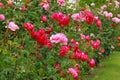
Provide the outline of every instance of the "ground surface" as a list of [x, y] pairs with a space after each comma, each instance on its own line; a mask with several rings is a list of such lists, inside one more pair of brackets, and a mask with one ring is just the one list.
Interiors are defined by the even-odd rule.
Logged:
[[110, 56], [103, 60], [102, 61], [99, 67], [94, 70], [92, 74], [92, 78], [89, 78], [89, 80], [120, 80], [120, 52], [115, 52], [110, 55]]

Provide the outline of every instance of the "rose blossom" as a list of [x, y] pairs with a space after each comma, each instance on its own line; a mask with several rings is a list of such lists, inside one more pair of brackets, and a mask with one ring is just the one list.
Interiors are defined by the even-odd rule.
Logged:
[[69, 20], [68, 16], [65, 15], [61, 12], [56, 12], [58, 13], [53, 13], [51, 16], [52, 19], [57, 21], [60, 27], [63, 28], [63, 27], [68, 25], [70, 22], [70, 18]]
[[80, 34], [80, 38], [81, 40], [85, 39], [86, 36], [84, 34]]
[[49, 10], [50, 9], [49, 4], [44, 4], [43, 7], [45, 10]]
[[107, 11], [104, 11], [103, 13], [105, 17], [107, 17], [109, 19], [114, 15], [110, 12], [109, 14]]
[[102, 11], [104, 9], [108, 7], [106, 5], [102, 5], [104, 6], [101, 6]]
[[94, 16], [94, 20], [95, 22], [100, 19], [99, 18], [98, 16]]
[[76, 13], [74, 14], [70, 17], [74, 20], [79, 22], [84, 20], [84, 18], [82, 14], [83, 13]]
[[69, 68], [67, 72], [71, 74], [74, 79], [74, 80], [78, 79], [78, 75], [80, 70], [80, 68], [78, 64], [77, 65], [76, 63], [75, 68]]
[[92, 24], [94, 19], [94, 17], [92, 13], [93, 12], [86, 12], [84, 13], [85, 15], [85, 19], [87, 24]]
[[94, 59], [90, 59], [90, 61], [88, 63], [89, 67], [93, 68], [94, 67], [96, 62], [95, 61]]
[[22, 6], [20, 10], [22, 11], [20, 12], [24, 12], [26, 8], [24, 7], [26, 6]]
[[84, 62], [88, 60], [88, 55], [86, 53], [82, 52], [80, 53], [81, 55], [80, 56], [80, 60]]
[[62, 33], [58, 33], [56, 34], [51, 36], [50, 39], [51, 43], [60, 43], [60, 42], [64, 44], [65, 45], [67, 45], [68, 38], [67, 40], [66, 36]]
[[118, 15], [116, 16], [120, 18], [120, 14], [116, 14]]
[[60, 6], [64, 6], [65, 4], [65, 0], [57, 0], [57, 2]]
[[99, 27], [103, 26], [102, 25], [102, 24], [101, 20], [97, 20], [96, 22], [96, 26]]
[[98, 49], [100, 45], [100, 40], [96, 40], [96, 41], [91, 40], [91, 44], [94, 49]]
[[28, 22], [24, 23], [23, 26], [27, 29], [25, 30], [32, 31], [33, 31], [34, 27], [34, 25]]
[[78, 78], [78, 74], [76, 70], [72, 68], [70, 68], [68, 69], [68, 73], [69, 73], [74, 77], [72, 78], [76, 79]]
[[1, 21], [5, 20], [5, 16], [2, 14], [0, 14], [0, 19]]
[[17, 25], [13, 22], [9, 22], [8, 26], [6, 27], [13, 31], [17, 31], [15, 30], [19, 29], [18, 25]]
[[116, 17], [112, 18], [112, 21], [116, 23], [119, 23], [120, 21], [120, 19]]
[[67, 53], [69, 50], [69, 46], [62, 46], [60, 50], [59, 55], [60, 57], [64, 57]]
[[90, 36], [86, 35], [88, 36], [85, 36], [85, 39], [88, 41], [90, 41]]
[[0, 3], [0, 7], [3, 7], [4, 5], [1, 1]]
[[120, 40], [120, 36], [119, 37], [118, 35], [117, 40]]
[[41, 19], [43, 23], [47, 22], [47, 17], [44, 15], [42, 15], [42, 19]]

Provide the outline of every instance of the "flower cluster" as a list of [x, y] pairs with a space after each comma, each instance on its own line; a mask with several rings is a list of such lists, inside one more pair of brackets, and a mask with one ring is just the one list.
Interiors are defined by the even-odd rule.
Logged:
[[[47, 34], [44, 29], [40, 28], [38, 31], [34, 31], [34, 25], [30, 23], [26, 22], [28, 23], [24, 23], [24, 25], [22, 26], [24, 26], [26, 30], [30, 31], [30, 33], [31, 37], [37, 41], [42, 47], [47, 46], [49, 47], [47, 48], [51, 48], [52, 46], [49, 40], [48, 41], [48, 37]], [[47, 32], [48, 32], [48, 31], [47, 30]]]
[[93, 16], [92, 12], [86, 11], [81, 11], [78, 13], [76, 13], [71, 16], [73, 20], [80, 22], [81, 21], [86, 21], [86, 23], [90, 25], [91, 24], [94, 22], [95, 22], [97, 27], [101, 27], [102, 26], [102, 22], [101, 21], [98, 17], [94, 16]]
[[51, 36], [50, 39], [51, 43], [61, 43], [65, 45], [67, 45], [67, 41], [68, 41], [67, 37], [62, 33], [58, 33], [56, 34]]
[[60, 27], [63, 28], [63, 27], [68, 25], [70, 23], [70, 19], [65, 15], [61, 12], [57, 12], [59, 13], [53, 13], [51, 16], [52, 19], [57, 21]]

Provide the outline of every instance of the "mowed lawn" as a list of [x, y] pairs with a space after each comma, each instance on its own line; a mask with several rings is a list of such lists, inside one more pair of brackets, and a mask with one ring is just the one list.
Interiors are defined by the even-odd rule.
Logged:
[[93, 76], [88, 79], [91, 80], [120, 80], [120, 52], [113, 52], [110, 56], [103, 60], [102, 61], [100, 64], [100, 66], [94, 70], [91, 76]]

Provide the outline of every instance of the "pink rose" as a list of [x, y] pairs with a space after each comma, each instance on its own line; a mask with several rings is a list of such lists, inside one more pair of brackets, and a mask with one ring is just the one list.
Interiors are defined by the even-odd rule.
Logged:
[[26, 6], [22, 6], [21, 8], [21, 12], [24, 12], [26, 8], [24, 7]]
[[109, 14], [107, 11], [104, 11], [103, 13], [105, 17], [107, 17], [109, 19], [114, 15], [110, 12]]
[[76, 79], [78, 78], [78, 74], [76, 70], [72, 68], [70, 68], [68, 69], [68, 73], [69, 73], [74, 77], [72, 78]]
[[58, 33], [56, 34], [51, 36], [50, 39], [51, 43], [64, 43], [62, 44], [67, 45], [68, 38], [67, 40], [66, 36], [62, 33]]
[[88, 41], [90, 41], [90, 36], [86, 35], [88, 36], [85, 36], [85, 39]]
[[88, 60], [88, 55], [86, 53], [82, 52], [80, 53], [81, 55], [80, 56], [80, 60], [84, 62]]
[[43, 7], [45, 10], [49, 10], [50, 9], [49, 4], [44, 4]]
[[98, 16], [94, 16], [94, 20], [95, 22], [100, 19], [99, 18]]
[[12, 31], [17, 31], [15, 30], [19, 29], [18, 25], [17, 25], [13, 22], [9, 22], [8, 26], [6, 27], [8, 28]]
[[96, 26], [99, 27], [103, 26], [102, 25], [102, 24], [101, 20], [97, 20], [96, 22]]
[[82, 12], [78, 12], [80, 13], [76, 13], [71, 16], [72, 19], [79, 22], [82, 21], [86, 20], [85, 19], [85, 17], [84, 17]]
[[62, 57], [64, 57], [66, 55], [70, 48], [68, 47], [70, 46], [62, 46], [59, 52], [59, 56]]
[[1, 21], [5, 20], [5, 16], [2, 14], [0, 14], [0, 19]]
[[106, 5], [102, 5], [104, 6], [101, 6], [102, 11], [104, 9], [108, 7]]
[[116, 16], [120, 18], [120, 14], [116, 14], [118, 15]]
[[96, 63], [94, 59], [90, 59], [90, 61], [88, 63], [89, 67], [93, 68], [94, 67]]
[[80, 34], [80, 36], [81, 40], [85, 39], [86, 36], [84, 34]]
[[116, 17], [115, 17], [111, 19], [113, 20], [112, 21], [116, 23], [120, 23], [120, 19]]
[[1, 1], [0, 3], [0, 7], [3, 7], [4, 5]]
[[91, 44], [94, 49], [98, 49], [100, 45], [100, 40], [96, 40], [96, 41], [91, 40]]
[[42, 19], [41, 19], [43, 23], [47, 22], [47, 17], [44, 15], [42, 15]]
[[65, 4], [65, 0], [57, 0], [57, 2], [60, 6], [64, 6]]
[[114, 2], [115, 5], [119, 5], [120, 3], [120, 2], [119, 2], [116, 0]]

